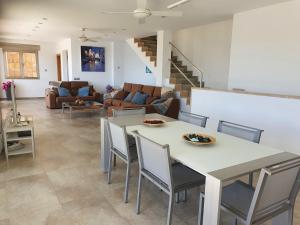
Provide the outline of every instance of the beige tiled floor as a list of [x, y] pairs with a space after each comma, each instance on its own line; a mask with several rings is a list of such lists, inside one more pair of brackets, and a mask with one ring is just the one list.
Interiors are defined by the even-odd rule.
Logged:
[[[30, 114], [34, 116], [36, 141], [36, 160], [32, 159], [31, 155], [25, 155], [10, 158], [7, 165], [2, 152], [0, 160], [0, 225], [143, 225], [165, 225], [166, 215], [167, 199], [166, 195], [148, 182], [145, 186], [142, 198], [142, 215], [135, 215], [135, 209], [136, 187], [137, 181], [136, 177], [137, 169], [136, 165], [133, 170], [130, 191], [130, 197], [128, 205], [122, 202], [122, 196], [124, 188], [124, 166], [120, 161], [114, 171], [111, 185], [106, 184], [106, 175], [99, 170], [99, 151], [100, 145], [99, 116], [90, 114], [77, 116], [71, 119], [67, 116], [61, 114], [60, 110], [49, 110], [45, 108], [43, 100], [26, 100], [18, 102], [18, 109], [23, 114]], [[175, 205], [173, 225], [196, 225], [197, 207], [197, 190], [193, 190], [187, 202]], [[294, 224], [300, 224], [300, 204], [297, 203]], [[222, 215], [223, 225], [231, 218], [226, 215]], [[3, 111], [7, 111], [7, 102], [2, 102]]]

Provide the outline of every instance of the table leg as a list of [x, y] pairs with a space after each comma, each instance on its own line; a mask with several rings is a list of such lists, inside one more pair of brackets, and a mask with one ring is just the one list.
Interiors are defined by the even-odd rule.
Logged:
[[220, 221], [220, 206], [221, 202], [222, 184], [221, 180], [218, 179], [212, 176], [208, 175], [207, 177], [206, 175], [205, 193], [204, 210], [203, 224], [206, 225], [219, 225]]
[[101, 138], [100, 153], [101, 158], [100, 161], [100, 168], [103, 172], [107, 172], [108, 171], [108, 167], [109, 155], [110, 154], [109, 149], [109, 143], [107, 131], [108, 122], [107, 119], [102, 117], [101, 119], [100, 117], [100, 126], [101, 124], [100, 131]]
[[4, 141], [4, 146], [5, 150], [4, 148], [5, 152], [6, 160], [8, 163], [8, 153], [7, 138], [7, 133], [5, 132], [3, 133]]
[[34, 128], [31, 129], [32, 143], [32, 150], [33, 160], [35, 157], [35, 145], [34, 132]]

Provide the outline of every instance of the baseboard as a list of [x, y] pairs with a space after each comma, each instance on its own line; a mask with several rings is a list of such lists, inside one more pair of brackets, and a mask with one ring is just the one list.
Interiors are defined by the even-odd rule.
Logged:
[[[44, 97], [17, 97], [16, 100], [31, 100], [40, 99], [44, 99]], [[5, 98], [0, 98], [0, 101], [9, 101]]]

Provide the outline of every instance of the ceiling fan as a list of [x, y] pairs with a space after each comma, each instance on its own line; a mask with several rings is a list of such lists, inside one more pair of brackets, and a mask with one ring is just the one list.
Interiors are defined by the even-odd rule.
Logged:
[[[147, 0], [137, 0], [137, 9], [133, 10], [135, 11], [127, 12], [116, 12], [104, 11], [101, 13], [106, 14], [133, 14], [134, 17], [138, 19], [139, 23], [140, 24], [141, 24], [145, 23], [145, 19], [148, 17], [152, 16], [169, 17], [179, 17], [183, 15], [183, 13], [179, 11], [152, 11], [148, 8], [148, 4]], [[171, 9], [180, 5], [186, 3], [191, 0], [181, 0], [177, 2], [172, 4], [167, 7], [169, 9]]]
[[86, 36], [85, 32], [87, 29], [88, 28], [83, 28], [81, 29], [82, 33], [80, 37], [79, 35], [79, 40], [82, 42], [97, 42], [99, 41], [95, 39], [101, 39], [101, 37], [96, 37], [90, 38]]

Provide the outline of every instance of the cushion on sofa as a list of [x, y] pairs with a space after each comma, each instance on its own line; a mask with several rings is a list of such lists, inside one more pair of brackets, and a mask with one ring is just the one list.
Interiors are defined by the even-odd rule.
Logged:
[[152, 103], [154, 100], [158, 99], [158, 97], [148, 96], [146, 100], [146, 103], [147, 105]]
[[127, 92], [131, 92], [131, 90], [132, 84], [130, 83], [124, 83], [123, 88], [123, 90]]
[[134, 93], [138, 91], [141, 91], [143, 86], [144, 85], [138, 84], [132, 84], [131, 91], [129, 92], [134, 92]]
[[118, 99], [123, 100], [126, 98], [129, 93], [129, 92], [122, 90], [120, 91], [116, 92], [118, 93], [114, 96], [114, 99]]
[[135, 93], [131, 92], [126, 96], [127, 97], [123, 100], [127, 102], [131, 102], [132, 98], [134, 97]]
[[153, 92], [155, 88], [156, 87], [152, 86], [144, 85], [142, 88], [142, 92], [148, 94], [148, 96], [152, 96], [153, 94]]
[[173, 100], [173, 98], [168, 98], [167, 100], [161, 103], [153, 104], [154, 108], [158, 111], [157, 112], [164, 115], [166, 113], [170, 106]]
[[145, 104], [146, 100], [149, 95], [148, 94], [137, 91], [131, 101], [132, 103], [141, 105], [144, 104]]
[[89, 92], [90, 88], [89, 86], [84, 86], [86, 87], [82, 87], [78, 89], [78, 96], [80, 97], [84, 97], [89, 96]]
[[59, 87], [58, 90], [59, 96], [62, 97], [66, 97], [71, 95], [69, 89], [63, 87]]

